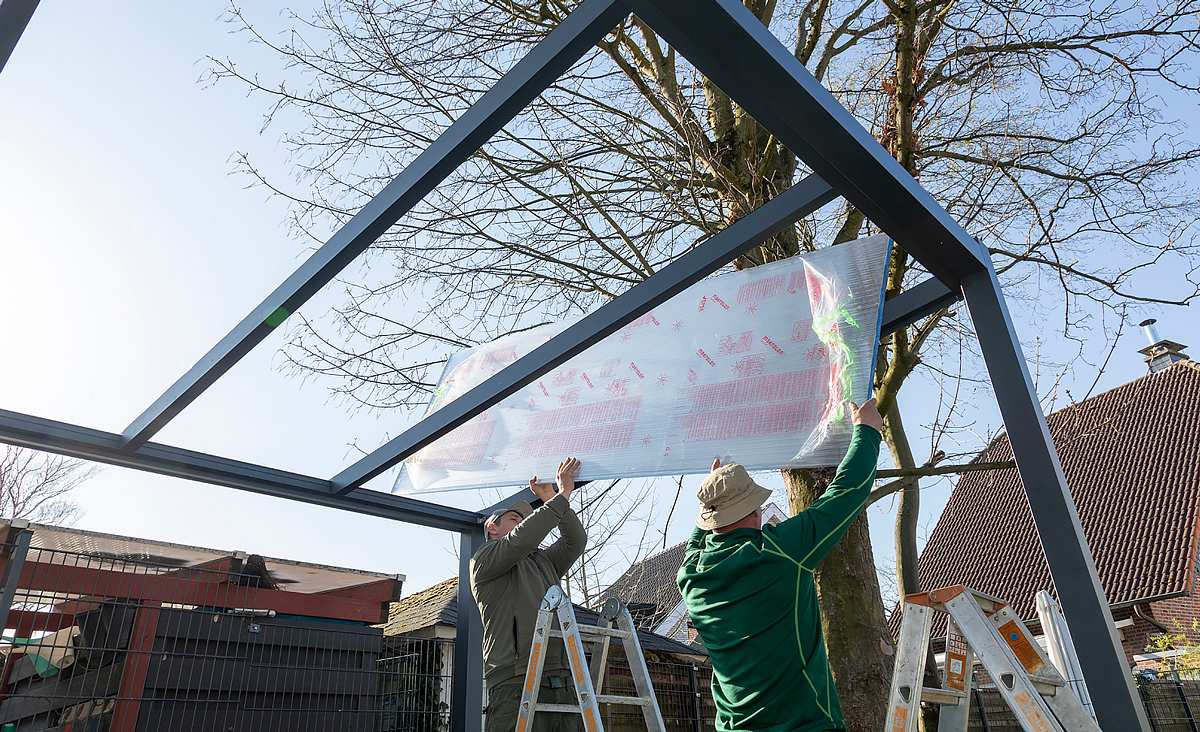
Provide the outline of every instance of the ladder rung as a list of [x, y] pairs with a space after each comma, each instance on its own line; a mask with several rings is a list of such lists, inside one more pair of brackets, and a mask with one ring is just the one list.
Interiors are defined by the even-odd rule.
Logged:
[[1030, 680], [1034, 682], [1039, 688], [1040, 691], [1042, 687], [1048, 687], [1052, 689], [1060, 688], [1066, 685], [1064, 681], [1058, 678], [1045, 676], [1039, 674], [1035, 675], [1030, 675]]
[[969, 591], [986, 615], [1005, 607], [1008, 604], [1003, 600], [999, 598], [970, 588]]
[[[608, 636], [621, 639], [625, 639], [631, 637], [628, 632], [612, 628], [606, 628], [595, 626], [578, 625], [576, 628], [582, 636]], [[554, 629], [549, 632], [552, 637], [563, 637], [562, 630]]]
[[536, 711], [543, 712], [549, 712], [568, 713], [581, 714], [580, 707], [576, 705], [543, 703], [538, 703], [536, 706]]
[[927, 702], [944, 705], [951, 705], [955, 706], [967, 698], [966, 693], [949, 689], [940, 688], [924, 687], [921, 694], [921, 700]]
[[597, 698], [598, 703], [607, 704], [632, 705], [639, 706], [645, 706], [649, 704], [650, 700], [639, 697], [604, 695], [598, 695]]

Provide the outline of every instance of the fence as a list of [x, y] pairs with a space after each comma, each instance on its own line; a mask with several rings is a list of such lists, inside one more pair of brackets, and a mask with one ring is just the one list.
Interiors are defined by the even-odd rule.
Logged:
[[[452, 640], [392, 636], [384, 638], [384, 652], [379, 661], [382, 677], [381, 699], [383, 708], [381, 732], [443, 732], [448, 729], [453, 644]], [[671, 732], [699, 732], [713, 729], [715, 713], [710, 690], [711, 670], [704, 666], [651, 660], [647, 662], [666, 727]], [[602, 705], [601, 712], [606, 732], [644, 732], [645, 726], [640, 710], [627, 706]], [[630, 671], [619, 649], [613, 649], [604, 683], [605, 694], [633, 695], [635, 691]]]
[[[715, 711], [711, 695], [711, 669], [701, 665], [656, 661], [646, 661], [666, 728], [670, 732], [697, 732], [714, 729]], [[640, 709], [628, 706], [602, 705], [601, 714], [606, 732], [642, 732], [646, 728]], [[630, 670], [624, 659], [618, 655], [609, 661], [604, 688], [606, 693], [628, 696], [636, 694]]]
[[[229, 558], [187, 567], [163, 557], [30, 546], [29, 531], [9, 531], [7, 542], [0, 542], [0, 629], [0, 732], [131, 732], [137, 730], [256, 732], [312, 730], [383, 732], [445, 732], [449, 729], [453, 640], [382, 635], [377, 588], [309, 593], [279, 591], [270, 572]], [[653, 661], [649, 664], [669, 730], [696, 732], [713, 727], [707, 668]], [[632, 693], [632, 682], [620, 652], [612, 660], [606, 682], [611, 693]], [[643, 729], [640, 714], [630, 721], [624, 708], [604, 709], [608, 729]]]
[[[1200, 732], [1200, 681], [1155, 680], [1139, 683], [1139, 689], [1153, 732]], [[973, 691], [969, 730], [983, 732], [1024, 732], [996, 689], [978, 689]]]
[[187, 568], [151, 559], [30, 547], [27, 530], [0, 548], [5, 580], [0, 606], [3, 612], [3, 668], [0, 672], [0, 731], [69, 730], [76, 732], [151, 730], [381, 730], [384, 710], [380, 689], [400, 675], [380, 666], [383, 632], [368, 625], [373, 611], [378, 623], [379, 603], [340, 596], [277, 591], [266, 571], [237, 569], [232, 558]]
[[378, 662], [381, 677], [379, 690], [382, 713], [378, 730], [382, 732], [443, 732], [449, 728], [452, 681], [453, 640], [388, 636], [383, 639], [383, 652]]

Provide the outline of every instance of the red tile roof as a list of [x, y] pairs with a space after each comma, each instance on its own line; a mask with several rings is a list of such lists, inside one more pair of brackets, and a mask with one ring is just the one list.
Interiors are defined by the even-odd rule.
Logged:
[[[1191, 587], [1197, 556], [1197, 531], [1200, 514], [1200, 365], [1182, 362], [1051, 414], [1047, 419], [1110, 605], [1126, 605], [1155, 598], [1183, 595]], [[963, 474], [919, 559], [921, 586], [928, 589], [961, 583], [1008, 600], [1023, 619], [1036, 617], [1034, 594], [1041, 589], [1055, 591], [1016, 469]], [[982, 461], [1011, 460], [1009, 440], [1002, 435], [975, 459]]]

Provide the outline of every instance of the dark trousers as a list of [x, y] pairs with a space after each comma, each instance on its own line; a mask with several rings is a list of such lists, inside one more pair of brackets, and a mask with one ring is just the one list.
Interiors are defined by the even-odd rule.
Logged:
[[[485, 710], [485, 732], [515, 732], [522, 695], [523, 678], [515, 678], [487, 686], [487, 706]], [[578, 700], [570, 676], [545, 673], [538, 694], [538, 702], [545, 703], [578, 705]], [[571, 713], [537, 712], [534, 717], [533, 728], [524, 732], [576, 732], [583, 729], [582, 719], [579, 714]]]

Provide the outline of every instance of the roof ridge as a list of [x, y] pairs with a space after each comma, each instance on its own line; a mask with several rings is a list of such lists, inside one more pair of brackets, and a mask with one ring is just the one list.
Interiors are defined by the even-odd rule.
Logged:
[[[1067, 417], [1069, 412], [1073, 412], [1095, 400], [1108, 396], [1120, 390], [1137, 386], [1144, 388], [1149, 384], [1142, 383], [1150, 378], [1171, 372], [1174, 367], [1184, 365], [1200, 374], [1200, 363], [1189, 359], [1176, 362], [1161, 370], [1148, 373], [1091, 395], [1079, 401], [1067, 404], [1044, 415], [1048, 423], [1054, 417]], [[969, 462], [974, 463], [980, 461], [985, 454], [999, 445], [1008, 441], [1007, 427], [1002, 424], [1000, 431], [976, 452]]]
[[1091, 395], [1082, 400], [1072, 403], [1052, 412], [1048, 416], [1076, 407], [1094, 399], [1101, 397], [1123, 388], [1129, 387], [1153, 377], [1170, 372], [1175, 366], [1186, 365], [1194, 370], [1200, 372], [1200, 364], [1190, 359], [1186, 359], [1175, 362], [1160, 370], [1143, 374], [1127, 381]]

